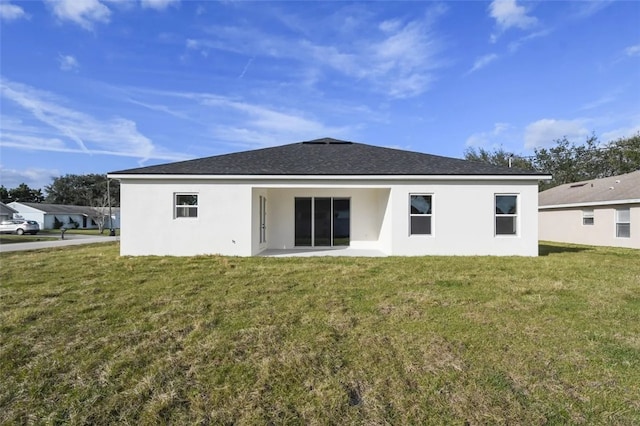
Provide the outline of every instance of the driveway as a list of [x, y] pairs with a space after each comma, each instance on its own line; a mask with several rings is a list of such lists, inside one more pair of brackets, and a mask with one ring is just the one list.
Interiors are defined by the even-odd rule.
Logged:
[[119, 236], [112, 237], [108, 236], [96, 236], [73, 234], [66, 234], [64, 240], [50, 241], [43, 241], [19, 243], [4, 244], [0, 244], [0, 253], [7, 252], [33, 250], [68, 246], [75, 245], [99, 243], [117, 241], [119, 241]]

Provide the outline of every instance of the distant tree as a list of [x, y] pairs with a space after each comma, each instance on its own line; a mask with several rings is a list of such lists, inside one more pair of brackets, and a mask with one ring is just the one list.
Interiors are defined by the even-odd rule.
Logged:
[[[105, 175], [97, 174], [90, 174], [80, 175], [68, 174], [63, 176], [54, 178], [52, 184], [45, 187], [47, 203], [59, 204], [89, 206], [93, 206], [107, 195], [107, 179]], [[111, 195], [111, 206], [119, 206], [120, 185], [118, 181], [111, 180], [109, 184]]]
[[4, 203], [12, 202], [11, 201], [9, 197], [9, 193], [8, 189], [3, 186], [5, 185], [0, 185], [0, 201]]
[[535, 170], [534, 166], [531, 160], [506, 151], [501, 147], [492, 152], [482, 148], [468, 148], [463, 155], [466, 160], [483, 162], [499, 166], [509, 167], [527, 170]]
[[7, 192], [2, 194], [3, 202], [23, 202], [40, 203], [44, 201], [44, 197], [40, 189], [33, 189], [24, 183], [21, 183], [18, 187], [11, 189], [7, 190], [3, 186], [2, 189]]
[[90, 217], [93, 221], [98, 227], [100, 234], [102, 234], [107, 223], [107, 219], [109, 218], [108, 207], [108, 198], [106, 192], [101, 199], [95, 200], [93, 205], [91, 211]]
[[538, 171], [551, 173], [553, 177], [551, 181], [541, 183], [540, 189], [544, 190], [562, 184], [600, 178], [627, 173], [640, 169], [640, 133], [633, 136], [612, 141], [604, 145], [600, 144], [596, 136], [592, 135], [588, 137], [584, 143], [579, 145], [569, 142], [566, 137], [554, 141], [556, 145], [548, 149], [544, 148], [535, 149], [535, 166]]
[[538, 148], [534, 150], [535, 156], [528, 158], [522, 158], [505, 151], [501, 148], [492, 151], [471, 148], [465, 151], [465, 159], [484, 162], [496, 165], [506, 166], [511, 158], [512, 167], [552, 174], [552, 178], [549, 182], [540, 182], [539, 189], [544, 190], [558, 185], [628, 173], [640, 169], [640, 133], [633, 136], [619, 139], [602, 145], [595, 135], [591, 135], [581, 144], [572, 143], [565, 137], [555, 140], [553, 146], [549, 148]]

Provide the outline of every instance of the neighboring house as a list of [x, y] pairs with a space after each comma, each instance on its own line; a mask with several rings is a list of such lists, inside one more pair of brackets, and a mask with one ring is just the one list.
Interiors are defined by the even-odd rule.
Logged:
[[1, 202], [0, 203], [0, 221], [5, 220], [12, 219], [14, 214], [19, 212], [16, 211], [16, 210]]
[[349, 247], [353, 249], [374, 250], [389, 255], [538, 255], [537, 195], [538, 181], [551, 176], [475, 162], [324, 138], [317, 140], [162, 165], [112, 172], [108, 176], [121, 181], [121, 255], [186, 255], [213, 254], [251, 256], [265, 251]]
[[[93, 219], [97, 217], [96, 210], [102, 209], [84, 206], [64, 205], [39, 203], [13, 202], [8, 205], [16, 210], [18, 215], [25, 219], [37, 221], [40, 225], [40, 229], [53, 229], [57, 228], [56, 223], [61, 224], [66, 228], [77, 227], [81, 229], [94, 229], [99, 227]], [[118, 211], [114, 209], [112, 212], [114, 219], [113, 229], [119, 227], [119, 221]], [[109, 221], [107, 217], [105, 224], [105, 228], [109, 227]], [[103, 214], [108, 217], [108, 208]]]
[[605, 178], [561, 185], [539, 193], [539, 238], [544, 240], [594, 245], [640, 248], [640, 170], [627, 174]]

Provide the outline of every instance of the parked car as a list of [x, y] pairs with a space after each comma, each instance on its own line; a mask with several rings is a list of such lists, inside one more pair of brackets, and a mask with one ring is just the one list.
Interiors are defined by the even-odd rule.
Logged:
[[21, 235], [25, 233], [29, 233], [33, 235], [37, 234], [40, 230], [39, 225], [36, 221], [30, 220], [16, 219], [11, 220], [3, 220], [0, 224], [0, 233], [15, 233]]

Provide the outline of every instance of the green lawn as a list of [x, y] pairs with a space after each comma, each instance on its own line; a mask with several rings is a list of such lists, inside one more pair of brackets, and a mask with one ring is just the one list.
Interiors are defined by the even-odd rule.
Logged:
[[544, 244], [539, 258], [470, 257], [344, 258], [119, 257], [117, 243], [0, 254], [0, 424], [50, 423], [95, 424], [609, 424], [640, 424], [640, 251]]
[[[109, 229], [105, 228], [101, 234], [97, 228], [95, 229], [67, 229], [64, 234], [76, 234], [96, 236], [109, 236]], [[60, 236], [61, 231], [58, 229], [46, 229], [39, 232], [46, 235], [48, 234], [53, 235]], [[115, 228], [116, 235], [120, 236], [120, 230]]]
[[21, 235], [5, 234], [0, 234], [0, 244], [24, 243], [26, 242], [49, 241], [54, 241], [60, 239], [46, 234], [39, 233], [35, 235], [25, 234]]

